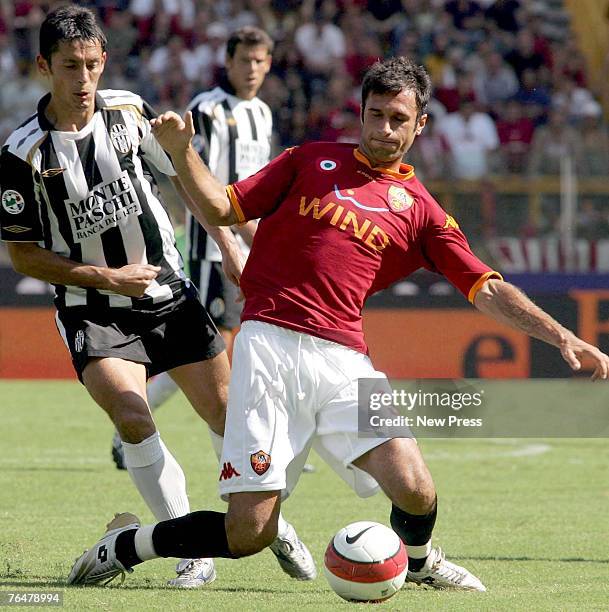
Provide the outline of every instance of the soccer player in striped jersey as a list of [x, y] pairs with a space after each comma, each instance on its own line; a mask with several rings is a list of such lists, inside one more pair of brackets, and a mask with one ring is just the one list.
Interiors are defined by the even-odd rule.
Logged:
[[[390, 524], [408, 548], [408, 580], [434, 588], [476, 591], [486, 590], [481, 581], [466, 569], [448, 561], [431, 540], [437, 512], [436, 489], [416, 441], [409, 437], [360, 437], [358, 425], [358, 380], [375, 379], [386, 389], [386, 375], [375, 370], [367, 354], [361, 313], [366, 297], [424, 266], [444, 274], [482, 313], [555, 346], [575, 371], [585, 358], [594, 368], [593, 379], [609, 377], [609, 357], [563, 327], [474, 255], [456, 221], [443, 210], [416, 177], [414, 169], [401, 161], [425, 126], [432, 83], [424, 68], [403, 57], [376, 63], [365, 76], [362, 88], [362, 132], [358, 146], [335, 143], [311, 143], [286, 151], [254, 176], [224, 188], [205, 168], [190, 144], [194, 131], [191, 114], [166, 113], [152, 122], [155, 136], [171, 156], [180, 179], [214, 225], [230, 225], [250, 219], [261, 219], [241, 284], [246, 301], [234, 352], [222, 462], [240, 474], [227, 478], [221, 473], [221, 493], [231, 494], [227, 514], [203, 511], [142, 528], [135, 520], [114, 523], [111, 530], [72, 566], [69, 583], [101, 583], [99, 576], [117, 576], [145, 560], [184, 554], [234, 558], [254, 554], [274, 541], [281, 499], [295, 487], [303, 461], [312, 446], [359, 495], [368, 496], [381, 488], [391, 501]], [[407, 339], [409, 330], [395, 329]]]
[[[127, 468], [135, 485], [157, 520], [186, 515], [189, 511], [184, 472], [161, 440], [147, 405], [146, 378], [167, 370], [209, 426], [216, 453], [221, 451], [230, 367], [223, 342], [190, 280], [184, 274], [172, 227], [150, 169], [152, 165], [170, 177], [187, 204], [194, 207], [176, 176], [171, 162], [151, 132], [152, 111], [140, 97], [128, 91], [97, 90], [106, 60], [106, 38], [88, 9], [69, 5], [49, 13], [41, 27], [38, 69], [50, 84], [50, 92], [40, 100], [37, 111], [13, 132], [0, 156], [0, 237], [6, 242], [14, 267], [19, 272], [55, 284], [56, 324], [72, 357], [76, 373], [92, 397], [110, 417], [123, 440]], [[210, 582], [216, 577], [212, 558], [191, 558], [180, 561], [172, 586], [192, 588]], [[231, 231], [208, 229], [220, 245], [227, 274], [237, 283], [241, 272], [241, 256]], [[303, 549], [291, 526], [285, 522], [282, 546], [287, 538], [293, 548]], [[286, 569], [300, 579], [302, 568], [291, 565]], [[287, 562], [284, 555], [278, 559], [285, 570]]]
[[[196, 133], [193, 144], [202, 159], [221, 183], [228, 184], [249, 177], [269, 162], [271, 153], [272, 115], [268, 106], [256, 96], [271, 66], [273, 42], [267, 33], [255, 26], [245, 26], [235, 31], [227, 40], [225, 71], [218, 86], [195, 97], [188, 106], [193, 114]], [[189, 275], [199, 290], [200, 298], [220, 332], [227, 346], [227, 353], [231, 355], [234, 333], [239, 324], [242, 304], [238, 299], [240, 290], [226, 275], [222, 267], [222, 254], [214, 237], [187, 210]], [[177, 386], [169, 374], [159, 374], [148, 384], [148, 395], [151, 411], [156, 409], [177, 391]], [[246, 259], [256, 227], [256, 220], [233, 227], [237, 243]], [[113, 440], [113, 457], [119, 470], [122, 465], [120, 438], [115, 436]]]

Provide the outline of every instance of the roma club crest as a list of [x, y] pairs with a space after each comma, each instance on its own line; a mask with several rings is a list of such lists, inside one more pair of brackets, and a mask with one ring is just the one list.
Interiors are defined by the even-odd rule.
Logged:
[[250, 459], [251, 466], [254, 471], [257, 475], [261, 476], [266, 473], [270, 466], [271, 462], [271, 456], [260, 449], [259, 451], [251, 454]]
[[404, 189], [391, 184], [388, 190], [388, 202], [392, 211], [397, 212], [401, 212], [410, 208], [414, 203], [414, 198]]

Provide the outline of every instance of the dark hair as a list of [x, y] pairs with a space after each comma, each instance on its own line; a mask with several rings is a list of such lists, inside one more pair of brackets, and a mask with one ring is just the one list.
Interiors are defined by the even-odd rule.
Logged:
[[251, 26], [245, 26], [233, 32], [227, 41], [226, 48], [226, 52], [229, 58], [233, 58], [238, 44], [242, 44], [249, 47], [260, 45], [266, 46], [269, 55], [273, 53], [274, 43], [270, 36], [263, 30], [257, 27]]
[[397, 57], [377, 62], [365, 73], [362, 85], [362, 117], [367, 99], [370, 93], [384, 94], [391, 93], [397, 94], [403, 90], [413, 91], [415, 95], [418, 113], [417, 118], [424, 114], [431, 95], [431, 80], [424, 67], [416, 64], [407, 57]]
[[97, 23], [95, 14], [89, 9], [73, 5], [66, 5], [58, 8], [49, 13], [41, 25], [39, 39], [40, 55], [50, 64], [52, 54], [57, 50], [60, 42], [76, 40], [97, 41], [101, 44], [102, 51], [106, 51], [107, 40], [105, 35]]

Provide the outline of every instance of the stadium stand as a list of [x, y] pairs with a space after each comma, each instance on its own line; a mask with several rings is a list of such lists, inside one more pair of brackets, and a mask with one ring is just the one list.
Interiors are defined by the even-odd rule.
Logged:
[[[306, 0], [300, 3], [293, 0], [89, 0], [81, 3], [97, 10], [105, 25], [113, 52], [102, 86], [135, 90], [159, 110], [184, 108], [190, 98], [216, 81], [223, 63], [224, 43], [231, 29], [251, 22], [268, 30], [277, 42], [272, 71], [260, 95], [275, 111], [276, 151], [312, 139], [352, 141], [358, 137], [359, 102], [355, 93], [363, 73], [379, 56], [409, 54], [425, 65], [433, 77], [436, 95], [430, 106], [432, 123], [411, 152], [417, 171], [459, 219], [475, 243], [496, 235], [548, 236], [554, 233], [561, 155], [569, 153], [579, 176], [579, 196], [592, 204], [609, 235], [609, 211], [603, 201], [609, 186], [602, 178], [608, 171], [609, 143], [602, 105], [609, 99], [601, 75], [608, 49], [607, 23], [609, 2], [590, 0], [591, 11], [581, 11], [581, 0]], [[25, 117], [45, 88], [31, 69], [36, 52], [35, 33], [45, 12], [59, 2], [40, 0], [0, 1], [0, 139]], [[467, 149], [468, 163], [463, 164], [463, 151]]]

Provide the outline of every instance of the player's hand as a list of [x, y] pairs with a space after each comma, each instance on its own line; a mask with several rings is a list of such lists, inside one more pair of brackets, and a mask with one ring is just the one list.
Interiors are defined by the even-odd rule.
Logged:
[[157, 276], [161, 269], [160, 267], [148, 264], [129, 264], [117, 269], [112, 269], [109, 278], [109, 289], [116, 293], [130, 297], [142, 297], [146, 289]]
[[182, 118], [173, 111], [168, 111], [155, 118], [150, 121], [152, 128], [152, 133], [163, 148], [171, 155], [175, 156], [187, 150], [195, 133], [192, 114], [189, 110]]
[[241, 250], [234, 239], [221, 248], [222, 254], [222, 265], [223, 271], [226, 276], [235, 286], [239, 287], [242, 271], [245, 264], [245, 259]]
[[577, 371], [581, 369], [582, 365], [582, 361], [589, 363], [594, 367], [594, 371], [591, 377], [592, 382], [598, 379], [607, 379], [609, 375], [609, 356], [604, 353], [594, 346], [587, 343], [575, 336], [568, 338], [560, 347], [563, 358], [573, 370]]

